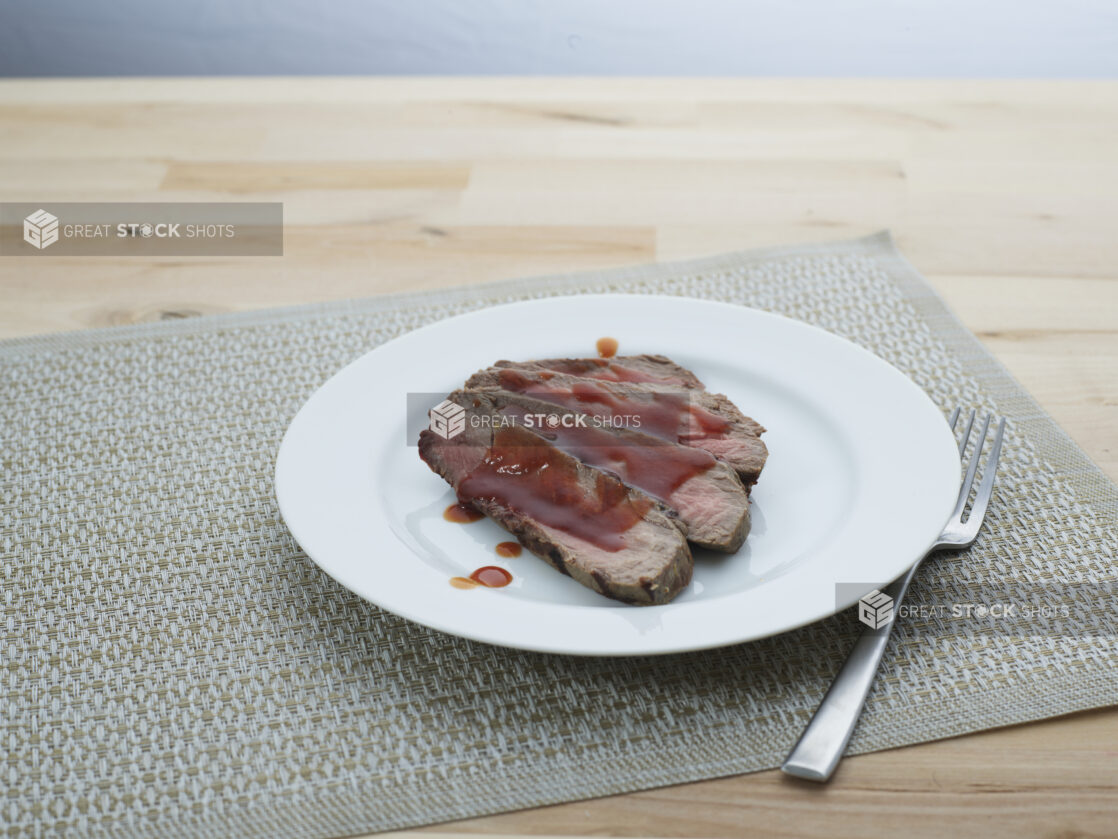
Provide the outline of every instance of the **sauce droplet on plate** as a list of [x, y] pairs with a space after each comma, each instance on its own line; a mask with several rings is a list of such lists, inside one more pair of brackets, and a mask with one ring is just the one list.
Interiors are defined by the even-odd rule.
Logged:
[[611, 358], [616, 355], [619, 347], [619, 343], [616, 338], [608, 337], [602, 337], [596, 343], [597, 352], [601, 358]]
[[491, 587], [503, 587], [509, 585], [513, 579], [512, 574], [505, 569], [497, 566], [485, 566], [476, 570], [470, 575], [470, 579], [484, 586]]
[[450, 578], [450, 586], [461, 589], [471, 589], [480, 585], [486, 587], [497, 588], [509, 585], [513, 578], [511, 573], [504, 569], [497, 566], [484, 566], [474, 571], [468, 578], [459, 576]]
[[460, 503], [449, 505], [444, 511], [443, 516], [447, 521], [458, 523], [469, 523], [477, 521], [483, 518], [483, 514], [471, 505]]
[[520, 556], [522, 552], [522, 547], [519, 543], [511, 541], [506, 541], [496, 545], [495, 551], [498, 555], [503, 557], [512, 558]]

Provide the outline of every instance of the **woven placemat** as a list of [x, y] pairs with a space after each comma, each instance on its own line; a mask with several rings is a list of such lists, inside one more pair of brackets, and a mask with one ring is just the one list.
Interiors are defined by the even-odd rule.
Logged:
[[[809, 321], [865, 346], [908, 374], [942, 406], [977, 405], [1010, 417], [1010, 437], [985, 535], [964, 558], [927, 564], [914, 587], [912, 603], [972, 599], [995, 580], [1067, 586], [1114, 578], [1118, 491], [963, 327], [882, 234], [868, 239], [729, 255], [693, 262], [17, 340], [1, 344], [0, 607], [0, 833], [338, 837], [774, 767], [804, 726], [854, 639], [858, 624], [847, 613], [780, 637], [720, 650], [659, 658], [581, 659], [503, 650], [446, 636], [384, 613], [337, 586], [302, 554], [281, 521], [273, 493], [273, 462], [282, 433], [302, 402], [338, 368], [386, 340], [446, 316], [504, 301], [585, 290], [685, 295], [750, 305]], [[1062, 633], [1039, 632], [1027, 622], [1003, 622], [998, 633], [962, 633], [948, 618], [901, 622], [851, 749], [874, 751], [1118, 702], [1113, 599], [1086, 604]]]

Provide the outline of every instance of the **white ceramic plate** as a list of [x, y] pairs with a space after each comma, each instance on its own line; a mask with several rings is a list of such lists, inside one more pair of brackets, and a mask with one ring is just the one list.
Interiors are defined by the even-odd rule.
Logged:
[[[276, 491], [283, 517], [300, 546], [327, 573], [356, 594], [407, 619], [462, 637], [522, 649], [581, 655], [657, 654], [716, 647], [768, 636], [829, 616], [910, 568], [938, 536], [955, 503], [961, 474], [955, 442], [942, 413], [916, 385], [882, 360], [846, 340], [800, 322], [748, 308], [693, 299], [639, 295], [582, 295], [498, 306], [436, 323], [380, 346], [337, 373], [299, 411], [283, 439], [276, 466]], [[593, 593], [526, 552], [515, 560], [497, 557], [494, 546], [512, 537], [488, 519], [466, 525], [445, 521], [441, 513], [455, 500], [451, 489], [417, 457], [415, 397], [409, 422], [407, 393], [425, 393], [418, 416], [476, 371], [500, 359], [590, 356], [603, 335], [620, 340], [620, 354], [661, 353], [692, 369], [712, 391], [722, 392], [768, 429], [769, 460], [753, 493], [753, 528], [743, 549], [729, 556], [697, 551], [693, 583], [669, 605], [629, 607]], [[513, 584], [499, 589], [451, 587], [448, 578], [496, 564], [512, 572]]]

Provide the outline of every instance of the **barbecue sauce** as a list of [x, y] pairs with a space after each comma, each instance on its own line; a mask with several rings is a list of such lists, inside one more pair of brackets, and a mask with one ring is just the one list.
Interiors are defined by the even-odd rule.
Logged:
[[596, 343], [596, 348], [600, 357], [604, 359], [609, 359], [616, 355], [619, 347], [619, 343], [616, 338], [608, 337], [602, 337]]
[[443, 519], [456, 523], [471, 523], [479, 520], [483, 518], [483, 514], [472, 506], [464, 503], [457, 503], [449, 506], [444, 510]]
[[505, 427], [495, 431], [493, 443], [482, 462], [460, 481], [457, 488], [460, 500], [484, 499], [530, 516], [542, 524], [567, 533], [609, 552], [617, 552], [626, 547], [625, 533], [642, 520], [653, 503], [650, 499], [631, 496], [625, 485], [613, 477], [600, 472], [579, 474], [578, 461], [544, 442], [523, 428]]
[[510, 584], [512, 580], [512, 574], [506, 570], [497, 566], [484, 566], [474, 571], [468, 578], [484, 586], [494, 588], [503, 587]]
[[450, 578], [450, 583], [453, 587], [461, 589], [469, 589], [481, 586], [492, 588], [504, 587], [510, 584], [513, 578], [511, 573], [504, 569], [497, 566], [485, 566], [475, 570], [468, 578], [458, 576]]
[[[615, 474], [623, 481], [667, 503], [675, 491], [690, 479], [711, 469], [717, 462], [712, 455], [700, 449], [662, 444], [658, 439], [641, 443], [619, 435], [607, 428], [594, 425], [592, 418], [581, 416], [585, 424], [577, 425], [578, 415], [568, 414], [554, 427], [547, 423], [536, 432], [559, 448], [587, 464]], [[528, 411], [518, 406], [508, 406], [500, 411], [515, 418], [524, 426]]]
[[[669, 375], [659, 376], [611, 362], [607, 357], [580, 359], [561, 359], [548, 362], [548, 369], [556, 372], [603, 381], [630, 383], [648, 383], [679, 387], [690, 387], [691, 383], [679, 377]], [[538, 374], [539, 378], [545, 381], [553, 376], [544, 370]]]
[[670, 377], [659, 377], [619, 365], [607, 363], [601, 369], [587, 373], [587, 377], [601, 380], [628, 383], [650, 383], [677, 386], [684, 386], [683, 380]]
[[500, 557], [511, 558], [519, 557], [522, 552], [522, 547], [519, 543], [511, 541], [507, 541], [496, 544], [495, 551]]
[[498, 375], [500, 385], [507, 390], [523, 393], [580, 412], [608, 418], [627, 417], [639, 419], [639, 425], [634, 422], [629, 427], [674, 442], [687, 444], [699, 440], [722, 437], [730, 430], [731, 423], [692, 403], [688, 393], [666, 392], [648, 392], [636, 397], [627, 397], [613, 392], [592, 382], [578, 382], [567, 388], [556, 387], [512, 369], [502, 369]]

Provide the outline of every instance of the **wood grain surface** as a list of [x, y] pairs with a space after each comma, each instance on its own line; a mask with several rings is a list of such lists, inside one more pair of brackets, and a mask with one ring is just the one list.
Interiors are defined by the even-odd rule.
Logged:
[[[1118, 480], [1118, 82], [501, 79], [272, 79], [0, 80], [0, 196], [7, 201], [267, 200], [284, 202], [286, 227], [283, 258], [140, 259], [12, 257], [0, 258], [0, 338], [696, 256], [763, 245], [856, 236], [886, 228], [966, 323], [1103, 469]], [[1118, 710], [1111, 709], [849, 759], [826, 788], [767, 772], [426, 828], [432, 835], [505, 834], [695, 836], [1118, 836]]]

